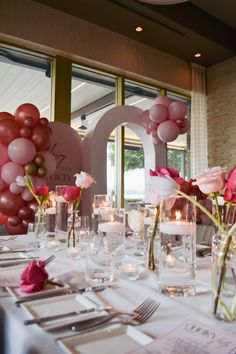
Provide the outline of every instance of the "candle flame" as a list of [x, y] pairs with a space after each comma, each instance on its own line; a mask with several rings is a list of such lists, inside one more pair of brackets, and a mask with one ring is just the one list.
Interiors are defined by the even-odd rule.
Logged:
[[176, 211], [175, 213], [176, 217], [176, 219], [178, 222], [181, 218], [181, 212], [180, 211]]

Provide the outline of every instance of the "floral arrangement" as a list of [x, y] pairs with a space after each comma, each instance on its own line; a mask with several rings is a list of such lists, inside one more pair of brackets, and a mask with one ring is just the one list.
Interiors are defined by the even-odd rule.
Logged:
[[76, 243], [75, 226], [76, 214], [78, 210], [83, 193], [84, 190], [89, 188], [95, 181], [92, 176], [91, 176], [85, 172], [81, 171], [81, 173], [79, 174], [75, 174], [74, 177], [76, 177], [75, 184], [75, 186], [68, 186], [64, 187], [62, 191], [62, 195], [66, 201], [70, 203], [72, 207], [72, 223], [68, 231], [67, 247], [68, 246], [69, 248], [71, 239], [72, 237], [72, 246], [75, 247]]
[[[159, 167], [154, 171], [150, 170], [151, 179], [150, 190], [152, 197], [152, 201], [158, 209], [160, 204], [164, 199], [179, 195], [183, 196], [194, 204], [208, 216], [212, 222], [224, 236], [224, 242], [220, 251], [220, 255], [218, 261], [220, 265], [219, 279], [218, 280], [217, 288], [213, 290], [215, 298], [214, 299], [213, 313], [216, 314], [219, 302], [228, 321], [234, 317], [236, 312], [236, 295], [230, 310], [220, 297], [222, 285], [226, 269], [226, 261], [230, 248], [232, 251], [232, 237], [236, 229], [236, 222], [235, 218], [229, 219], [233, 208], [235, 209], [236, 197], [236, 165], [230, 172], [225, 169], [220, 167], [215, 167], [206, 170], [202, 173], [195, 177], [195, 179], [188, 182], [181, 178], [178, 171], [174, 169], [164, 168]], [[208, 210], [205, 206], [195, 199], [191, 197], [191, 194], [196, 196], [199, 192], [212, 199], [215, 205], [215, 215]], [[223, 216], [219, 205], [218, 200], [220, 195], [222, 195], [226, 206], [226, 211]], [[156, 230], [158, 225], [157, 216], [153, 232], [153, 237], [155, 237]]]
[[49, 195], [49, 187], [46, 185], [38, 186], [34, 186], [31, 178], [27, 173], [24, 177], [20, 176], [17, 176], [16, 180], [16, 184], [21, 187], [27, 187], [37, 202], [39, 207], [39, 211], [37, 223], [36, 228], [36, 236], [38, 236], [39, 232], [39, 226], [42, 221], [43, 215], [43, 210], [47, 202]]
[[46, 285], [51, 284], [51, 285], [64, 286], [60, 283], [54, 282], [48, 279], [48, 274], [46, 270], [45, 271], [45, 266], [44, 261], [41, 260], [37, 262], [36, 260], [31, 260], [28, 265], [24, 270], [21, 276], [20, 288], [22, 292], [29, 293], [31, 293], [39, 291], [46, 287]]

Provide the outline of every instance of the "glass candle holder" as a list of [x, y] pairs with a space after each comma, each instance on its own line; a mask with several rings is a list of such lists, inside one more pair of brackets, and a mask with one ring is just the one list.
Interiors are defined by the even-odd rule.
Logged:
[[113, 207], [113, 203], [112, 196], [105, 194], [96, 194], [94, 195], [93, 210], [93, 224], [94, 222], [93, 228], [96, 233], [98, 232], [98, 215], [104, 211], [106, 214], [106, 211]]
[[113, 263], [115, 267], [118, 267], [122, 262], [124, 256], [125, 242], [125, 210], [121, 208], [110, 208], [105, 210], [101, 208], [98, 215], [98, 233], [103, 239], [104, 246], [106, 250], [112, 257]]
[[164, 201], [161, 207], [158, 242], [156, 262], [156, 269], [158, 277], [159, 288], [161, 292], [171, 296], [186, 296], [195, 294], [196, 259], [196, 208], [193, 204], [184, 198], [179, 196], [175, 198], [170, 198]]
[[67, 239], [67, 234], [68, 226], [67, 224], [70, 212], [70, 207], [69, 203], [65, 200], [62, 194], [63, 189], [68, 186], [62, 185], [57, 185], [56, 188], [55, 198], [56, 204], [55, 226], [55, 235], [56, 239], [60, 241], [62, 243], [66, 243]]

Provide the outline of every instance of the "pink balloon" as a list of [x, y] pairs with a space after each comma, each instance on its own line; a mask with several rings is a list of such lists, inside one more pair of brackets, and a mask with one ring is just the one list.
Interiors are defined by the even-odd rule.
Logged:
[[163, 122], [158, 126], [157, 133], [159, 138], [164, 142], [169, 142], [173, 141], [178, 137], [179, 133], [179, 129], [175, 123], [174, 121], [168, 120], [164, 122]]
[[146, 134], [149, 135], [151, 134], [152, 130], [151, 128], [147, 127], [146, 128]]
[[28, 189], [24, 189], [22, 193], [21, 194], [22, 199], [25, 201], [30, 201], [34, 199], [34, 197]]
[[0, 143], [0, 166], [4, 165], [5, 163], [9, 161], [8, 150], [6, 146]]
[[43, 156], [45, 160], [44, 161], [44, 166], [47, 170], [46, 176], [44, 177], [48, 177], [52, 175], [56, 169], [56, 159], [53, 154], [48, 151], [41, 151], [37, 153], [39, 154], [37, 155], [41, 155]]
[[12, 161], [21, 164], [25, 164], [31, 161], [32, 161], [35, 156], [36, 152], [36, 150], [35, 146], [31, 140], [24, 138], [19, 138], [15, 139], [9, 144], [8, 149], [8, 154]]
[[34, 126], [39, 123], [40, 119], [40, 114], [38, 109], [35, 105], [28, 103], [27, 103], [20, 105], [16, 110], [15, 115], [15, 119], [22, 127], [24, 124], [28, 117], [33, 119], [33, 124]]
[[7, 162], [4, 166], [3, 164], [1, 171], [1, 176], [2, 180], [8, 184], [10, 184], [15, 180], [17, 176], [24, 176], [24, 168], [20, 165], [14, 162], [10, 161], [11, 162]]
[[172, 102], [170, 98], [166, 96], [159, 96], [155, 99], [154, 103], [155, 101], [155, 104], [160, 104], [164, 106], [168, 107], [171, 103]]
[[14, 194], [18, 194], [22, 193], [22, 192], [24, 189], [24, 187], [18, 186], [16, 182], [17, 181], [13, 181], [10, 185], [9, 188], [10, 192]]
[[158, 123], [156, 123], [150, 120], [149, 127], [150, 129], [155, 130], [157, 129], [158, 125]]
[[190, 124], [188, 119], [184, 118], [182, 118], [177, 120], [176, 119], [176, 124], [179, 128], [180, 132], [180, 134], [185, 134], [189, 129]]
[[148, 127], [150, 121], [149, 114], [149, 110], [145, 110], [140, 116], [140, 119], [141, 123], [145, 128]]
[[149, 113], [149, 115], [151, 120], [156, 123], [160, 123], [164, 121], [168, 118], [168, 111], [167, 107], [160, 104], [155, 104], [150, 108]]
[[8, 112], [0, 112], [0, 120], [3, 119], [14, 119], [14, 116]]
[[51, 134], [48, 127], [42, 125], [38, 125], [34, 128], [33, 129], [33, 133], [31, 139], [35, 145], [37, 150], [42, 150], [42, 149], [46, 150], [50, 148], [51, 140]]
[[174, 120], [176, 120], [180, 118], [185, 117], [185, 116], [187, 112], [187, 108], [186, 104], [185, 104], [181, 102], [172, 102], [169, 106], [168, 108], [169, 112], [169, 119]]

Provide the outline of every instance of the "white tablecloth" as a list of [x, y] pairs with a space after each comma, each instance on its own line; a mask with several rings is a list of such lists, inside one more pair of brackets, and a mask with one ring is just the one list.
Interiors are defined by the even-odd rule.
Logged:
[[[118, 280], [118, 288], [110, 288], [98, 293], [89, 292], [84, 295], [98, 303], [105, 304], [111, 304], [115, 310], [126, 311], [130, 311], [142, 302], [145, 298], [150, 297], [159, 301], [161, 304], [158, 310], [152, 318], [146, 323], [137, 327], [142, 331], [154, 338], [157, 338], [173, 329], [188, 319], [192, 319], [210, 326], [216, 328], [236, 334], [236, 325], [222, 322], [215, 319], [211, 313], [210, 270], [210, 258], [198, 259], [197, 275], [198, 283], [196, 295], [192, 297], [178, 298], [170, 298], [159, 293], [157, 289], [157, 278], [155, 273], [145, 269], [137, 281]], [[1, 315], [0, 330], [1, 328], [0, 352], [6, 354], [43, 354], [62, 353], [62, 350], [54, 339], [74, 332], [69, 330], [65, 331], [59, 330], [52, 333], [47, 333], [35, 325], [27, 327], [23, 325], [23, 320], [30, 317], [22, 308], [15, 306], [13, 296], [0, 297], [0, 311]], [[61, 279], [74, 285], [82, 286], [87, 285], [83, 275], [84, 265], [84, 259], [72, 260], [66, 258], [63, 252], [54, 252], [56, 258], [47, 268], [50, 278], [56, 276]], [[13, 269], [1, 269], [0, 274], [0, 285], [6, 285], [6, 283], [13, 285], [18, 283], [20, 274], [25, 266]], [[24, 245], [25, 240], [25, 236], [19, 236], [16, 241], [11, 241], [11, 245]], [[44, 250], [40, 250], [40, 255], [43, 260], [50, 251]], [[3, 243], [7, 246], [7, 241]], [[4, 245], [1, 241], [0, 246]]]

